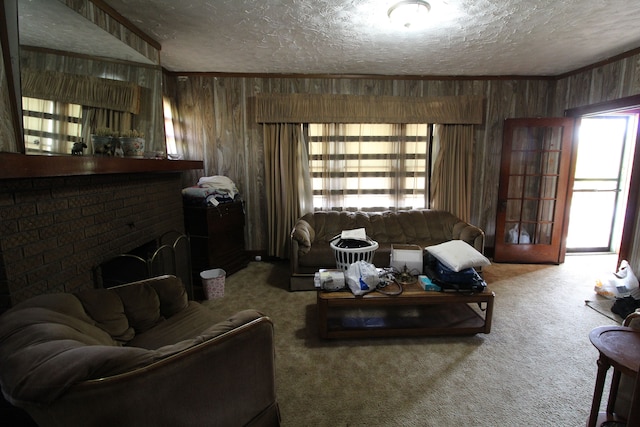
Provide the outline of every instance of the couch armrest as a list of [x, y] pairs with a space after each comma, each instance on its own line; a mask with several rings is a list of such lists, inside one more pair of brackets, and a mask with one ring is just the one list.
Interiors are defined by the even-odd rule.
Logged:
[[[302, 219], [299, 219], [294, 226], [291, 235], [292, 243], [293, 241], [297, 242], [300, 253], [305, 254], [309, 252], [312, 244], [315, 238], [315, 231], [313, 227], [306, 221]], [[293, 250], [293, 243], [292, 245], [292, 252]]]
[[462, 240], [466, 242], [475, 248], [479, 253], [484, 253], [484, 234], [483, 230], [477, 227], [467, 223], [463, 221], [459, 221], [454, 225], [453, 229], [452, 238]]
[[92, 425], [96, 426], [125, 425], [188, 425], [192, 426], [227, 425], [279, 425], [279, 416], [275, 393], [275, 373], [273, 324], [268, 317], [262, 316], [220, 335], [147, 366], [122, 374], [96, 380], [86, 381], [70, 388], [65, 394], [48, 406], [26, 404], [25, 408], [40, 426]]

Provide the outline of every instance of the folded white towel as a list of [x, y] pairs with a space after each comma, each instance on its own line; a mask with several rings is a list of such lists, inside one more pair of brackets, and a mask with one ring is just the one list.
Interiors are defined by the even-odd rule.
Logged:
[[238, 190], [234, 182], [229, 178], [225, 176], [211, 176], [209, 177], [201, 177], [198, 182], [198, 186], [205, 188], [214, 188], [219, 190], [223, 190], [228, 193], [231, 198], [234, 198], [237, 193], [238, 195]]

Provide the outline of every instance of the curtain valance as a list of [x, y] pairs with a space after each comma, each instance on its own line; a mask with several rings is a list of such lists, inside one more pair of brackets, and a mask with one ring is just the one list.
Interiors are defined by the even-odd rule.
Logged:
[[481, 124], [483, 120], [483, 100], [481, 96], [412, 97], [380, 96], [332, 95], [326, 94], [256, 94], [256, 118], [258, 123], [428, 123], [451, 124]]
[[23, 69], [21, 73], [22, 87], [22, 94], [25, 96], [62, 102], [78, 104], [91, 107], [95, 107], [138, 114], [140, 107], [140, 87], [134, 83], [129, 82], [49, 71], [39, 71], [31, 69]]

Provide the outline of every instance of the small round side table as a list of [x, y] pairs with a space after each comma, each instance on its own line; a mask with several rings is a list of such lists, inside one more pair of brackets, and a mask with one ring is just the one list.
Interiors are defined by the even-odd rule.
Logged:
[[[598, 368], [596, 381], [590, 414], [587, 426], [592, 427], [604, 425], [612, 425], [616, 422], [626, 422], [626, 426], [640, 426], [640, 381], [638, 381], [638, 373], [640, 366], [640, 331], [624, 326], [602, 326], [592, 330], [589, 335], [590, 341], [599, 350]], [[620, 379], [622, 373], [636, 379], [629, 413], [626, 419], [619, 417], [613, 413]], [[599, 411], [606, 375], [610, 367], [614, 368], [606, 411], [604, 414]]]

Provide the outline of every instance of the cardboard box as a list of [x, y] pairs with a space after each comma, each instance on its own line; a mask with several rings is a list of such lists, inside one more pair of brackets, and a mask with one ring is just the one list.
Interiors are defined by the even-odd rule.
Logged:
[[390, 266], [396, 270], [402, 272], [406, 266], [408, 272], [415, 276], [419, 275], [423, 273], [423, 250], [419, 245], [397, 244], [392, 244], [391, 249]]

